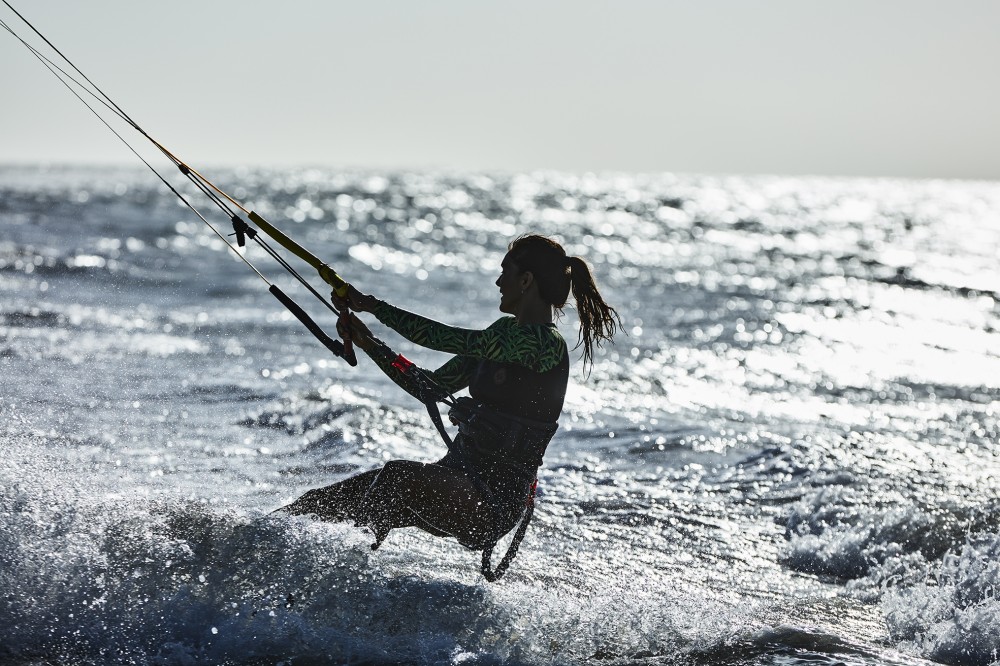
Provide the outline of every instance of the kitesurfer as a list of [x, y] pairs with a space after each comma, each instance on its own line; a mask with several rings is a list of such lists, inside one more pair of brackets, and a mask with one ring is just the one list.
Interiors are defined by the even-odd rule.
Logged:
[[[511, 241], [496, 283], [500, 291], [500, 311], [507, 314], [482, 331], [451, 327], [401, 309], [351, 287], [346, 298], [333, 298], [337, 306], [373, 314], [379, 321], [418, 345], [456, 355], [427, 377], [451, 394], [467, 387], [472, 398], [460, 398], [448, 415], [460, 428], [446, 456], [433, 464], [400, 459], [324, 488], [311, 490], [281, 511], [333, 521], [351, 521], [373, 529], [376, 549], [392, 529], [414, 526], [439, 536], [451, 536], [470, 548], [488, 547], [517, 524], [531, 492], [536, 472], [563, 406], [569, 371], [568, 347], [553, 322], [573, 292], [580, 321], [579, 339], [585, 365], [592, 363], [594, 346], [610, 340], [621, 325], [616, 311], [605, 302], [584, 259], [568, 256], [560, 244], [544, 236], [530, 235]], [[391, 379], [419, 399], [426, 400], [407, 372], [377, 350], [375, 338], [361, 320], [352, 315], [337, 328], [370, 356]]]
[[[569, 367], [567, 346], [552, 321], [572, 292], [578, 309], [585, 367], [592, 362], [594, 346], [611, 339], [622, 326], [617, 314], [602, 298], [585, 261], [569, 255], [553, 240], [533, 234], [511, 242], [497, 282], [501, 296], [500, 310], [507, 314], [482, 331], [450, 327], [394, 307], [354, 289], [331, 268], [257, 214], [243, 206], [155, 140], [5, 0], [0, 0], [28, 25], [87, 85], [35, 49], [0, 20], [0, 26], [15, 36], [268, 286], [268, 290], [330, 351], [355, 366], [354, 343], [365, 351], [394, 381], [422, 401], [448, 447], [448, 454], [436, 464], [392, 460], [383, 467], [308, 493], [281, 510], [293, 514], [313, 514], [326, 520], [352, 520], [375, 531], [377, 547], [393, 528], [415, 526], [437, 535], [456, 537], [460, 543], [483, 551], [482, 574], [491, 581], [501, 577], [512, 559], [532, 515], [536, 471], [556, 429], [567, 386]], [[154, 144], [234, 224], [235, 247], [77, 91], [78, 87]], [[238, 249], [249, 237], [336, 314], [343, 343], [328, 336], [305, 310], [274, 284]], [[417, 344], [456, 355], [433, 373], [418, 368], [377, 340], [351, 311], [373, 313], [380, 321]], [[250, 224], [317, 269], [322, 279], [335, 289], [332, 303], [325, 300]], [[512, 528], [524, 514], [503, 559], [494, 570], [489, 559], [498, 539]], [[437, 406], [440, 401], [452, 406], [448, 416], [460, 429], [454, 440], [446, 431]], [[455, 399], [451, 394], [468, 387], [471, 397]]]

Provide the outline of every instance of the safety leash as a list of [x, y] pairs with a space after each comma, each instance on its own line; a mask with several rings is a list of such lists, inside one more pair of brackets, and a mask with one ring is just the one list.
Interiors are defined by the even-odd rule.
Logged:
[[524, 514], [520, 522], [505, 555], [495, 569], [491, 569], [491, 558], [497, 542], [495, 541], [484, 549], [482, 554], [481, 573], [487, 581], [494, 582], [504, 575], [517, 553], [525, 534], [534, 512], [538, 479], [536, 477], [531, 485]]

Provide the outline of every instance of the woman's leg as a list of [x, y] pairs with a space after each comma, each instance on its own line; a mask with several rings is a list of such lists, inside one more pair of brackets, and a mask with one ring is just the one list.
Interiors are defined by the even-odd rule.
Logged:
[[358, 521], [362, 515], [362, 500], [374, 480], [381, 470], [376, 469], [368, 471], [329, 486], [309, 491], [290, 504], [277, 510], [295, 515], [303, 515], [312, 514], [324, 520], [335, 522], [342, 521]]
[[487, 492], [465, 471], [444, 465], [399, 460], [388, 462], [382, 469], [369, 471], [323, 488], [311, 490], [292, 503], [278, 510], [295, 515], [314, 515], [328, 521], [354, 521], [370, 526], [376, 534], [376, 548], [392, 529], [415, 526], [437, 536], [455, 536], [462, 544], [475, 545], [491, 538], [494, 527], [495, 516]]
[[378, 474], [366, 494], [364, 501], [367, 514], [362, 521], [372, 527], [377, 539], [373, 548], [378, 546], [391, 529], [414, 526], [438, 536], [453, 536], [465, 545], [474, 545], [484, 542], [492, 536], [495, 518], [488, 491], [463, 470], [438, 464], [400, 460], [387, 463]]

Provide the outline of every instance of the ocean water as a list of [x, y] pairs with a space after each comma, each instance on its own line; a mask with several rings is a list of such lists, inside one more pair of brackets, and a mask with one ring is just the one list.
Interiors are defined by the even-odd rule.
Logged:
[[[0, 167], [0, 662], [19, 664], [924, 664], [993, 664], [1000, 649], [1000, 183], [758, 177], [370, 172], [228, 169], [207, 175], [321, 256], [361, 288], [396, 304], [457, 325], [484, 326], [498, 316], [495, 277], [508, 240], [524, 232], [550, 233], [591, 263], [608, 300], [619, 309], [627, 333], [601, 351], [588, 377], [576, 357], [566, 409], [540, 475], [538, 508], [520, 552], [504, 580], [490, 585], [478, 575], [478, 554], [418, 532], [400, 529], [374, 554], [362, 529], [267, 514], [303, 492], [398, 458], [434, 460], [444, 449], [423, 409], [363, 359], [356, 369], [331, 356], [266, 291], [266, 285], [151, 176], [139, 169]], [[252, 244], [246, 256], [333, 332], [333, 318]], [[374, 332], [423, 366], [436, 367], [445, 357], [409, 345], [376, 324]], [[569, 309], [560, 326], [572, 342], [577, 321]], [[226, 233], [226, 219], [197, 204]]]

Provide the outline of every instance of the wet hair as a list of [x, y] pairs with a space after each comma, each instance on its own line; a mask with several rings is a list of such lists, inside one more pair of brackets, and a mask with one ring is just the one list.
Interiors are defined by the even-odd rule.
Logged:
[[583, 346], [584, 369], [592, 365], [594, 346], [600, 346], [603, 341], [611, 341], [616, 331], [622, 331], [622, 325], [616, 310], [605, 302], [599, 291], [587, 263], [579, 257], [568, 256], [561, 245], [548, 237], [537, 235], [524, 235], [511, 242], [508, 247], [508, 258], [523, 272], [531, 271], [537, 284], [540, 297], [560, 313], [566, 304], [571, 288], [580, 322], [580, 330], [577, 347]]

